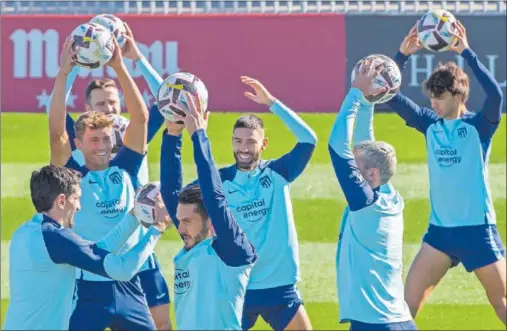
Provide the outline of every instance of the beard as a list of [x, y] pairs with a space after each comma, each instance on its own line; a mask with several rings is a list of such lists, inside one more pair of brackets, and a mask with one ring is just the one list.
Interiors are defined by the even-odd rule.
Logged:
[[[241, 170], [252, 170], [257, 166], [260, 159], [260, 152], [250, 152], [246, 153], [238, 152], [234, 152], [234, 156], [236, 163], [237, 167]], [[248, 160], [244, 160], [238, 155], [241, 154], [246, 154], [250, 155]]]
[[188, 236], [190, 235], [180, 235], [183, 240], [185, 236], [191, 239], [192, 241], [193, 242], [187, 244], [187, 242], [185, 242], [184, 246], [185, 250], [189, 251], [191, 249], [197, 245], [201, 242], [208, 238], [209, 232], [209, 227], [208, 225], [204, 225], [202, 229], [196, 236], [192, 237]]

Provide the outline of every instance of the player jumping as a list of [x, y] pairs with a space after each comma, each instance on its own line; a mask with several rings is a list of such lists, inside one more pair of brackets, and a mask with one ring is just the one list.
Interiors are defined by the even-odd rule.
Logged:
[[[10, 300], [3, 329], [10, 330], [69, 330], [69, 321], [72, 310], [72, 299], [74, 292], [76, 267], [101, 276], [127, 282], [135, 275], [151, 253], [161, 234], [171, 222], [161, 198], [157, 202], [155, 212], [157, 222], [149, 229], [144, 237], [130, 250], [117, 254], [126, 241], [140, 226], [140, 222], [134, 217], [132, 212], [125, 214], [125, 219], [112, 229], [106, 236], [96, 243], [86, 241], [72, 231], [74, 214], [80, 209], [81, 190], [80, 185], [81, 175], [74, 170], [58, 166], [50, 165], [33, 172], [30, 181], [30, 186], [32, 201], [37, 212], [43, 214], [43, 222], [29, 221], [20, 226], [13, 235], [9, 251]], [[88, 318], [93, 319], [91, 314]]]
[[[397, 161], [394, 148], [386, 143], [373, 140], [373, 105], [365, 99], [364, 95], [373, 95], [382, 91], [372, 87], [372, 82], [377, 74], [371, 61], [362, 64], [356, 71], [355, 78], [338, 114], [329, 139], [329, 151], [335, 172], [348, 204], [343, 213], [336, 257], [338, 294], [340, 310], [340, 322], [351, 322], [350, 330], [415, 330], [416, 328], [405, 300], [402, 275], [403, 219], [404, 200], [390, 182], [396, 170]], [[350, 148], [354, 130], [354, 149]]]
[[[506, 324], [506, 276], [505, 251], [496, 227], [496, 218], [488, 183], [488, 164], [492, 138], [500, 123], [503, 99], [501, 87], [469, 47], [465, 27], [458, 21], [454, 35], [458, 42], [450, 48], [466, 60], [486, 94], [486, 99], [482, 109], [475, 113], [469, 112], [466, 107], [469, 92], [469, 79], [466, 73], [453, 62], [439, 65], [424, 84], [424, 89], [431, 101], [432, 109], [419, 106], [399, 92], [388, 104], [407, 124], [425, 135], [428, 159], [431, 210], [429, 226], [420, 249], [412, 264], [406, 279], [405, 294], [412, 316], [416, 315], [433, 290], [449, 269], [462, 263], [468, 272], [474, 272], [484, 287], [489, 300], [499, 318]], [[402, 70], [410, 55], [421, 49], [414, 26], [403, 41], [396, 56], [396, 61]]]
[[[87, 240], [97, 241], [110, 231], [124, 216], [126, 212], [132, 208], [134, 199], [134, 186], [141, 164], [146, 153], [146, 145], [148, 112], [141, 95], [123, 63], [120, 49], [115, 39], [115, 50], [112, 58], [108, 64], [115, 70], [121, 87], [124, 92], [126, 107], [131, 117], [125, 133], [124, 144], [114, 159], [110, 161], [111, 147], [111, 120], [103, 113], [91, 111], [81, 114], [75, 124], [76, 137], [75, 144], [83, 153], [86, 162], [85, 166], [80, 166], [71, 155], [71, 148], [66, 128], [65, 86], [68, 75], [76, 62], [70, 36], [65, 42], [62, 52], [61, 67], [57, 76], [50, 107], [49, 117], [51, 156], [51, 164], [63, 165], [81, 172], [83, 176], [81, 183], [83, 208], [75, 214], [75, 232]], [[70, 328], [74, 330], [90, 329], [102, 330], [107, 327], [118, 328], [151, 330], [156, 329], [137, 275], [128, 282], [116, 282], [80, 269], [77, 276], [77, 303], [70, 321]], [[126, 250], [138, 240], [139, 234], [134, 233], [125, 246]]]
[[[225, 198], [223, 185], [213, 159], [209, 142], [206, 132], [208, 113], [203, 114], [198, 100], [185, 92], [188, 109], [184, 108], [186, 117], [176, 117], [183, 122], [192, 140], [194, 149], [194, 158], [197, 169], [199, 184], [191, 185], [182, 190], [181, 171], [181, 163], [175, 160], [176, 151], [181, 145], [181, 137], [164, 133], [161, 154], [161, 193], [185, 246], [174, 258], [175, 275], [174, 294], [177, 330], [241, 330], [241, 321], [245, 292], [251, 270], [257, 258], [255, 250], [236, 221]], [[179, 166], [179, 172], [172, 169]], [[171, 122], [169, 125], [179, 126]]]

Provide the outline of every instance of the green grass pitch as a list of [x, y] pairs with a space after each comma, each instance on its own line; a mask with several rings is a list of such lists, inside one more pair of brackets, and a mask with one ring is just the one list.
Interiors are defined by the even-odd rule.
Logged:
[[[314, 329], [348, 329], [348, 324], [338, 324], [338, 305], [336, 297], [334, 258], [340, 219], [345, 202], [334, 175], [327, 150], [327, 142], [336, 114], [302, 114], [303, 119], [317, 132], [319, 142], [310, 164], [303, 174], [292, 186], [291, 192], [300, 246], [301, 271], [303, 279], [299, 285]], [[48, 123], [46, 114], [3, 114], [1, 116], [1, 174], [2, 204], [1, 213], [2, 265], [1, 272], [2, 324], [8, 301], [8, 253], [9, 241], [14, 230], [35, 213], [30, 201], [28, 181], [32, 170], [49, 162]], [[427, 227], [429, 211], [428, 190], [428, 178], [424, 137], [416, 131], [405, 126], [402, 120], [393, 114], [375, 114], [375, 135], [377, 140], [385, 140], [396, 147], [399, 162], [398, 171], [393, 182], [405, 199], [404, 272], [406, 273]], [[461, 266], [451, 270], [435, 291], [416, 319], [419, 329], [505, 329], [488, 304], [484, 291], [473, 274], [467, 274]], [[494, 139], [490, 161], [490, 180], [499, 229], [504, 243], [506, 242], [506, 142], [505, 115]], [[212, 113], [208, 130], [215, 160], [220, 165], [227, 165], [233, 162], [231, 147], [232, 124], [241, 114], [223, 113]], [[265, 122], [269, 145], [262, 157], [267, 158], [277, 157], [290, 150], [296, 140], [279, 119], [271, 114], [260, 114]], [[173, 230], [156, 249], [169, 285], [172, 286], [172, 256], [182, 246]], [[149, 147], [150, 178], [156, 181], [159, 177], [159, 161], [161, 138], [160, 132]], [[190, 140], [185, 133], [183, 151], [184, 173], [185, 183], [195, 178]], [[260, 319], [254, 329], [265, 329], [269, 327]]]

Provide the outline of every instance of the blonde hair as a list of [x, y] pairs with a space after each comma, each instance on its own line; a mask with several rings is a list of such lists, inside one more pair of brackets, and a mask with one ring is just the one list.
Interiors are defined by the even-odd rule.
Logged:
[[112, 128], [113, 124], [113, 120], [102, 112], [92, 111], [88, 111], [80, 115], [75, 123], [75, 128], [76, 136], [80, 139], [87, 128], [92, 130], [99, 129], [108, 128]]
[[392, 177], [396, 171], [397, 163], [396, 153], [393, 146], [383, 141], [364, 141], [358, 143], [354, 146], [354, 150], [359, 151], [363, 157], [366, 169], [370, 169], [375, 168], [380, 170], [380, 184], [382, 185], [388, 182]]

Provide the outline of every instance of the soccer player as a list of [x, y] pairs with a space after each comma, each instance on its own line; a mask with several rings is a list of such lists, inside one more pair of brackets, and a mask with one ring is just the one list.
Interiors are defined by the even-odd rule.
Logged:
[[[350, 90], [344, 100], [332, 130], [328, 147], [335, 172], [348, 204], [343, 213], [336, 258], [338, 295], [340, 310], [340, 322], [351, 322], [350, 330], [415, 330], [416, 328], [405, 300], [402, 275], [403, 219], [404, 202], [401, 196], [394, 188], [390, 181], [396, 170], [397, 161], [394, 148], [388, 143], [373, 140], [373, 105], [366, 100], [365, 95], [373, 95], [382, 91], [372, 87], [372, 82], [377, 73], [371, 61], [362, 64], [356, 71], [355, 79]], [[354, 149], [350, 147], [357, 115], [358, 119], [354, 135]]]
[[[506, 274], [505, 251], [496, 227], [496, 219], [488, 182], [488, 164], [492, 138], [501, 120], [503, 96], [500, 86], [469, 47], [465, 27], [458, 21], [455, 36], [458, 42], [450, 48], [462, 56], [470, 67], [486, 94], [486, 98], [482, 109], [475, 113], [468, 112], [466, 104], [469, 94], [469, 79], [466, 73], [454, 63], [439, 64], [424, 84], [424, 89], [431, 101], [432, 109], [419, 106], [399, 92], [388, 104], [407, 124], [425, 135], [428, 159], [431, 210], [428, 230], [424, 236], [422, 245], [408, 273], [405, 288], [405, 296], [414, 317], [447, 271], [461, 262], [469, 273], [473, 271], [484, 287], [488, 298], [497, 315], [506, 324]], [[404, 67], [409, 56], [422, 48], [417, 39], [415, 26], [404, 39], [396, 56], [396, 60], [400, 68]]]
[[199, 184], [190, 185], [181, 191], [181, 171], [173, 171], [176, 151], [181, 143], [181, 137], [164, 132], [161, 154], [161, 193], [179, 233], [184, 242], [184, 247], [174, 258], [175, 275], [174, 295], [177, 330], [241, 330], [241, 321], [245, 292], [251, 270], [257, 258], [255, 250], [236, 221], [225, 199], [224, 188], [212, 156], [210, 144], [206, 133], [207, 123], [209, 113], [202, 114], [199, 101], [184, 91], [188, 107], [185, 111], [186, 117], [177, 117], [183, 122], [192, 140], [194, 149], [194, 158], [197, 168]]
[[[158, 330], [172, 330], [169, 312], [170, 295], [166, 281], [161, 271], [160, 264], [154, 252], [141, 269], [139, 276], [151, 313]], [[114, 80], [106, 78], [99, 80], [91, 80], [85, 92], [85, 110], [101, 112], [107, 115], [112, 114], [120, 115], [121, 109], [119, 91]], [[131, 29], [125, 24], [127, 32], [126, 43], [122, 50], [122, 56], [133, 60], [141, 71], [153, 94], [155, 96], [162, 81], [148, 61], [144, 58], [136, 45]], [[164, 119], [155, 103], [149, 111], [147, 142], [149, 144], [163, 123]], [[66, 129], [72, 150], [72, 156], [81, 167], [85, 162], [83, 154], [76, 146], [74, 142], [76, 136], [73, 118], [67, 113], [66, 120]], [[144, 157], [138, 176], [139, 185], [143, 185], [149, 182], [148, 163], [148, 158]], [[66, 91], [67, 98], [80, 68], [75, 66], [67, 78]], [[118, 136], [113, 151], [119, 150], [124, 144]], [[146, 230], [142, 227], [138, 234], [143, 235]], [[111, 158], [116, 156], [111, 152]]]
[[[83, 176], [81, 183], [83, 208], [75, 214], [75, 232], [86, 240], [95, 241], [100, 239], [116, 225], [133, 206], [134, 198], [134, 191], [140, 166], [146, 153], [146, 147], [148, 112], [138, 89], [123, 63], [121, 52], [116, 41], [114, 54], [108, 65], [114, 68], [125, 97], [126, 107], [130, 115], [130, 122], [125, 132], [124, 145], [118, 152], [114, 159], [110, 161], [111, 147], [111, 120], [104, 113], [91, 111], [81, 114], [75, 124], [76, 138], [74, 142], [83, 153], [86, 164], [81, 167], [72, 157], [69, 139], [65, 127], [66, 112], [65, 101], [65, 86], [68, 74], [72, 71], [75, 59], [70, 37], [65, 42], [62, 52], [61, 67], [57, 75], [50, 107], [49, 118], [51, 157], [51, 164], [63, 165], [81, 172]], [[137, 275], [128, 282], [116, 282], [80, 269], [77, 274], [77, 297], [76, 306], [70, 321], [70, 329], [87, 329], [102, 330], [114, 324], [120, 328], [144, 330], [156, 329]], [[139, 239], [139, 233], [134, 233], [124, 246], [126, 250]]]
[[[166, 210], [160, 198], [157, 202], [155, 212], [157, 222], [149, 229], [144, 237], [131, 249], [122, 253], [117, 253], [120, 248], [140, 224], [131, 211], [125, 215], [125, 219], [116, 226], [106, 236], [96, 243], [86, 241], [71, 231], [74, 215], [80, 208], [80, 175], [76, 171], [63, 167], [50, 165], [33, 172], [30, 181], [30, 186], [32, 201], [37, 212], [43, 214], [42, 222], [27, 221], [17, 229], [13, 235], [9, 251], [10, 300], [3, 329], [12, 330], [68, 330], [72, 307], [72, 298], [75, 286], [75, 267], [109, 278], [127, 282], [134, 276], [151, 253], [165, 228], [171, 224]], [[91, 320], [95, 316], [88, 316]]]
[[[236, 163], [219, 171], [224, 187], [224, 193], [233, 215], [247, 235], [258, 252], [258, 260], [253, 267], [245, 299], [242, 325], [243, 329], [250, 329], [255, 323], [259, 315], [275, 330], [311, 330], [310, 321], [304, 308], [302, 299], [296, 284], [300, 278], [298, 244], [289, 192], [290, 185], [303, 171], [311, 158], [318, 138], [310, 127], [290, 109], [271, 95], [261, 83], [254, 79], [243, 76], [240, 81], [253, 88], [255, 94], [246, 91], [245, 96], [258, 103], [268, 106], [271, 111], [281, 118], [298, 139], [296, 146], [288, 153], [278, 159], [266, 161], [261, 159], [261, 154], [267, 147], [268, 141], [265, 136], [263, 122], [257, 116], [249, 115], [239, 118], [234, 125], [232, 143]], [[175, 153], [167, 163], [171, 165], [172, 176], [182, 179], [181, 154], [181, 138], [182, 126], [170, 125], [168, 133], [174, 137], [171, 141], [174, 146], [163, 150], [164, 156], [168, 158], [168, 149]]]

